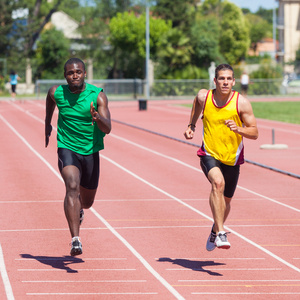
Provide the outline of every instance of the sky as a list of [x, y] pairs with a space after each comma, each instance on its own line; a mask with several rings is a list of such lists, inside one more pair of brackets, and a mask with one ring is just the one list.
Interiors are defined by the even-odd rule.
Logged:
[[266, 9], [273, 9], [274, 7], [277, 8], [278, 6], [278, 1], [274, 0], [228, 0], [231, 2], [242, 8], [246, 8], [250, 9], [252, 13], [256, 12], [259, 8], [260, 7], [262, 7]]

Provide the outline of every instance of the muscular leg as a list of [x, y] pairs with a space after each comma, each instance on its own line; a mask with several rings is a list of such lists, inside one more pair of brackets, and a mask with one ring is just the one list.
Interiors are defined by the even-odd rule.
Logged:
[[217, 233], [224, 230], [223, 226], [226, 219], [230, 211], [230, 198], [225, 199], [224, 194], [225, 181], [221, 171], [218, 167], [214, 167], [209, 171], [208, 176], [209, 181], [211, 182], [212, 188], [209, 199], [209, 201], [213, 216], [214, 220], [214, 231]]
[[90, 208], [93, 204], [97, 189], [87, 189], [81, 186], [80, 187], [80, 192], [81, 204], [81, 208], [86, 209]]
[[80, 194], [80, 172], [78, 168], [74, 166], [70, 165], [62, 168], [61, 174], [65, 183], [66, 189], [66, 193], [64, 201], [64, 209], [65, 213], [68, 223], [70, 231], [72, 237], [79, 236], [79, 216], [81, 207]]

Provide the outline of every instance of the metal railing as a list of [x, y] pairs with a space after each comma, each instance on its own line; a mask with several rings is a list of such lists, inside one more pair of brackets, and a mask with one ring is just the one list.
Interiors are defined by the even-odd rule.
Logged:
[[[150, 99], [187, 98], [194, 97], [200, 89], [210, 89], [210, 80], [200, 79], [198, 80], [154, 80], [150, 88]], [[87, 82], [103, 88], [110, 100], [132, 100], [140, 98], [145, 98], [145, 91], [146, 81], [141, 79], [112, 79], [110, 80], [94, 80], [91, 82], [87, 80]], [[283, 84], [283, 79], [252, 79], [249, 85], [248, 94], [250, 96], [295, 94], [299, 93], [300, 86], [297, 90]], [[49, 88], [53, 85], [67, 84], [65, 80], [37, 80], [35, 89], [37, 98], [40, 99], [44, 98]], [[234, 88], [237, 91], [241, 92], [240, 80], [237, 79]]]

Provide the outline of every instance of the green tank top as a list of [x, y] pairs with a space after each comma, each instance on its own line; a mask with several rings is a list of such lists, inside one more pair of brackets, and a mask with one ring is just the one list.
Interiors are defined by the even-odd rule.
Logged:
[[90, 113], [90, 103], [93, 102], [95, 108], [97, 111], [97, 96], [103, 89], [87, 83], [84, 91], [79, 94], [75, 94], [70, 92], [68, 85], [62, 85], [57, 88], [54, 94], [55, 101], [59, 111], [57, 126], [57, 148], [66, 148], [82, 155], [89, 155], [103, 149], [104, 147], [103, 139], [105, 135], [98, 127], [96, 123], [92, 124], [92, 117]]

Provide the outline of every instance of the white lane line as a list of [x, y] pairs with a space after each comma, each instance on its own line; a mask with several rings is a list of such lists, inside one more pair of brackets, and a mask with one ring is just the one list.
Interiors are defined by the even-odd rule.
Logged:
[[22, 281], [22, 283], [144, 283], [148, 281], [146, 280], [38, 280], [34, 281]]
[[[190, 165], [181, 161], [177, 159], [161, 153], [141, 145], [121, 137], [114, 134], [110, 134], [110, 136], [111, 136], [126, 143], [130, 144], [136, 147], [149, 152], [156, 155], [172, 161], [191, 169], [196, 171], [197, 172], [203, 173], [201, 169]], [[242, 187], [239, 185], [237, 185], [237, 188], [249, 192], [247, 193], [253, 194], [261, 198], [263, 198], [272, 202], [288, 208], [298, 212], [300, 212], [300, 209], [298, 209], [289, 205], [283, 203], [271, 198], [255, 192], [249, 189]]]
[[185, 268], [170, 268], [165, 270], [170, 271], [189, 271], [191, 270], [196, 271], [228, 271], [280, 271], [283, 269], [281, 268], [210, 268], [208, 269], [204, 267], [202, 268], [193, 268], [189, 269]]
[[[131, 171], [105, 156], [101, 155], [101, 157], [108, 161], [119, 168], [132, 176], [142, 182], [156, 190], [169, 197], [173, 199], [182, 205], [213, 222], [213, 219], [195, 208], [176, 197], [161, 189], [149, 182], [139, 176]], [[244, 236], [233, 230], [227, 226], [224, 226], [224, 228], [237, 236], [242, 239], [246, 242], [259, 249], [275, 259], [296, 271], [300, 273], [300, 269], [281, 258], [270, 251], [266, 249], [254, 242]]]
[[246, 293], [239, 292], [241, 293], [233, 293], [223, 292], [219, 293], [213, 292], [193, 292], [190, 294], [195, 295], [300, 295], [300, 292], [273, 292], [268, 293], [266, 292], [258, 293], [244, 292]]
[[[123, 242], [126, 247], [133, 253], [149, 272], [176, 298], [181, 300], [184, 299], [177, 291], [175, 288], [174, 288], [153, 268], [151, 266], [129, 243], [102, 217], [94, 208], [89, 208], [107, 227], [115, 236], [119, 238], [119, 240]], [[44, 162], [49, 169], [58, 177], [60, 181], [63, 181], [59, 173], [38, 153], [16, 129], [0, 114], [0, 118], [23, 142], [38, 158]]]
[[[59, 260], [64, 261], [67, 259], [64, 257], [58, 257], [48, 258], [44, 257], [46, 258], [18, 258], [14, 260], [17, 261], [61, 261]], [[127, 258], [84, 258], [84, 261], [116, 261], [127, 260]], [[72, 261], [76, 262], [78, 260], [76, 259], [68, 258], [68, 262], [72, 262]]]
[[300, 282], [300, 280], [290, 279], [281, 279], [267, 280], [263, 279], [251, 280], [246, 279], [242, 280], [235, 280], [231, 279], [225, 280], [220, 279], [218, 280], [210, 279], [208, 280], [178, 280], [178, 282]]
[[123, 238], [104, 218], [92, 207], [90, 208], [99, 219], [100, 221], [104, 223], [111, 232], [134, 254], [140, 261], [151, 274], [160, 282], [178, 299], [184, 299], [177, 291], [174, 287], [169, 284], [158, 272], [154, 270], [151, 266], [134, 248], [128, 243], [126, 239]]
[[7, 273], [2, 249], [1, 244], [0, 245], [0, 271], [4, 287], [7, 299], [8, 300], [14, 300], [14, 297], [12, 289], [9, 278]]
[[86, 296], [93, 295], [132, 295], [156, 295], [159, 293], [155, 292], [136, 292], [112, 293], [102, 293], [98, 292], [100, 293], [26, 293], [26, 295], [31, 296], [58, 296], [73, 295], [77, 296], [78, 295], [83, 296], [88, 295]]
[[[66, 270], [62, 269], [56, 269], [50, 268], [52, 269], [17, 269], [17, 271], [22, 272], [66, 272]], [[119, 269], [77, 269], [78, 273], [79, 271], [81, 272], [85, 271], [89, 272], [94, 271], [92, 272], [105, 271], [136, 271], [136, 269], [125, 269], [121, 268]]]

